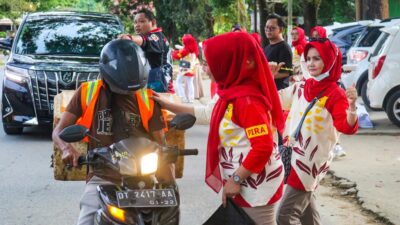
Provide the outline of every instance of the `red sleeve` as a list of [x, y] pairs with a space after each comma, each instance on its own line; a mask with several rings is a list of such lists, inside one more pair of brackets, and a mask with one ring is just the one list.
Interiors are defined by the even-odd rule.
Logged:
[[336, 129], [340, 132], [346, 134], [353, 134], [357, 132], [358, 128], [358, 118], [354, 126], [350, 126], [347, 121], [347, 111], [349, 107], [349, 104], [346, 96], [343, 90], [339, 88], [339, 92], [329, 96], [326, 105], [327, 110], [329, 111], [333, 119], [333, 122]]
[[260, 173], [263, 169], [270, 158], [274, 146], [273, 139], [273, 135], [270, 126], [269, 114], [262, 103], [258, 100], [252, 97], [246, 97], [235, 100], [232, 120], [233, 122], [243, 128], [251, 145], [251, 149], [242, 164], [247, 169], [254, 173]]

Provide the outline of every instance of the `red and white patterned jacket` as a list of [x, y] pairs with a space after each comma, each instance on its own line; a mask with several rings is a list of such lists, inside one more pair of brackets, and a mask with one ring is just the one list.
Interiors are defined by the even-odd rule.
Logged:
[[280, 199], [282, 195], [283, 183], [283, 167], [277, 147], [277, 140], [276, 129], [272, 126], [270, 114], [266, 110], [259, 100], [251, 97], [236, 99], [234, 104], [230, 104], [228, 106], [219, 127], [220, 143], [219, 151], [220, 153], [220, 169], [224, 183], [241, 165], [254, 173], [241, 183], [241, 189], [240, 194], [235, 197], [234, 201], [242, 207], [251, 207], [262, 206], [274, 203]]
[[305, 110], [310, 103], [304, 98], [304, 81], [293, 84], [285, 89], [279, 91], [283, 110], [290, 110], [285, 126], [283, 137], [283, 144], [292, 146], [291, 170], [287, 183], [292, 187], [299, 190], [314, 191], [318, 185], [319, 181], [324, 177], [328, 170], [333, 158], [332, 150], [338, 141], [340, 133], [351, 134], [355, 133], [358, 128], [358, 122], [352, 127], [347, 124], [347, 110], [349, 106], [345, 92], [340, 88], [325, 91], [322, 96], [311, 109], [308, 113], [302, 126], [300, 132], [297, 143], [294, 139], [293, 135]]

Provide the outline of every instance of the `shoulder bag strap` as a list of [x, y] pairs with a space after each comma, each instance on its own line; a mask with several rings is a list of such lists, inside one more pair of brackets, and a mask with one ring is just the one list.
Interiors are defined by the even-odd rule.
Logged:
[[297, 127], [293, 136], [297, 142], [298, 138], [301, 128], [308, 113], [315, 104], [319, 99], [321, 97], [325, 90], [323, 90], [316, 96], [308, 106], [303, 114], [298, 126]]

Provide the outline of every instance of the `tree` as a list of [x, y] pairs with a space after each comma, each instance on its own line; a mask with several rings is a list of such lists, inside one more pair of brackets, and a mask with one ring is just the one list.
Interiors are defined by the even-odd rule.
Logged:
[[389, 16], [389, 4], [388, 0], [356, 0], [358, 6], [357, 10], [359, 14], [360, 18], [358, 19], [364, 19], [362, 20], [371, 19], [381, 19], [388, 18]]
[[167, 37], [169, 37], [173, 44], [178, 43], [183, 34], [190, 33], [199, 40], [206, 39], [214, 34], [213, 29], [214, 20], [212, 14], [211, 15], [212, 9], [206, 0], [171, 0], [167, 1], [163, 0], [154, 0], [154, 6], [156, 10], [157, 20]]
[[338, 0], [331, 2], [333, 1], [327, 0], [322, 0], [320, 6], [318, 13], [318, 24], [325, 25], [331, 24], [334, 22], [342, 22], [340, 23], [354, 21], [356, 20], [355, 15], [355, 7], [354, 0]]
[[302, 0], [303, 7], [304, 23], [304, 28], [306, 33], [309, 33], [312, 27], [316, 26], [317, 24], [318, 10], [321, 3], [321, 0]]
[[250, 30], [250, 20], [249, 16], [248, 5], [251, 4], [251, 1], [239, 0], [210, 0], [210, 4], [213, 8], [213, 12], [212, 14], [214, 18], [214, 30], [217, 34], [226, 32], [231, 30], [232, 25], [238, 23], [242, 26]]
[[78, 1], [79, 0], [61, 0], [63, 1], [57, 0], [30, 0], [32, 3], [36, 5], [36, 10], [39, 11], [46, 11], [58, 9], [72, 9]]
[[260, 28], [259, 26], [260, 33], [262, 40], [262, 46], [265, 46], [268, 42], [266, 35], [264, 31], [264, 28], [266, 23], [266, 19], [269, 13], [268, 10], [267, 5], [265, 0], [257, 0], [258, 8], [259, 8], [260, 18]]
[[30, 2], [29, 2], [25, 0], [11, 0], [13, 1], [7, 0], [0, 0], [0, 17], [5, 17], [11, 19], [15, 27], [16, 21], [17, 19], [21, 17], [24, 12], [28, 12], [36, 10], [36, 6]]

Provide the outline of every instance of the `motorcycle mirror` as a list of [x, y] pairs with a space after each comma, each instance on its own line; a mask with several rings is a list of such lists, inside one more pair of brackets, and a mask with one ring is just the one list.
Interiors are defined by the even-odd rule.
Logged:
[[66, 142], [70, 143], [79, 141], [86, 137], [88, 130], [86, 127], [79, 125], [72, 125], [63, 129], [59, 135], [60, 139], [61, 139]]
[[184, 114], [179, 114], [174, 117], [170, 123], [171, 128], [175, 128], [177, 130], [185, 130], [191, 128], [194, 124], [197, 118], [190, 114], [186, 114], [186, 113]]

